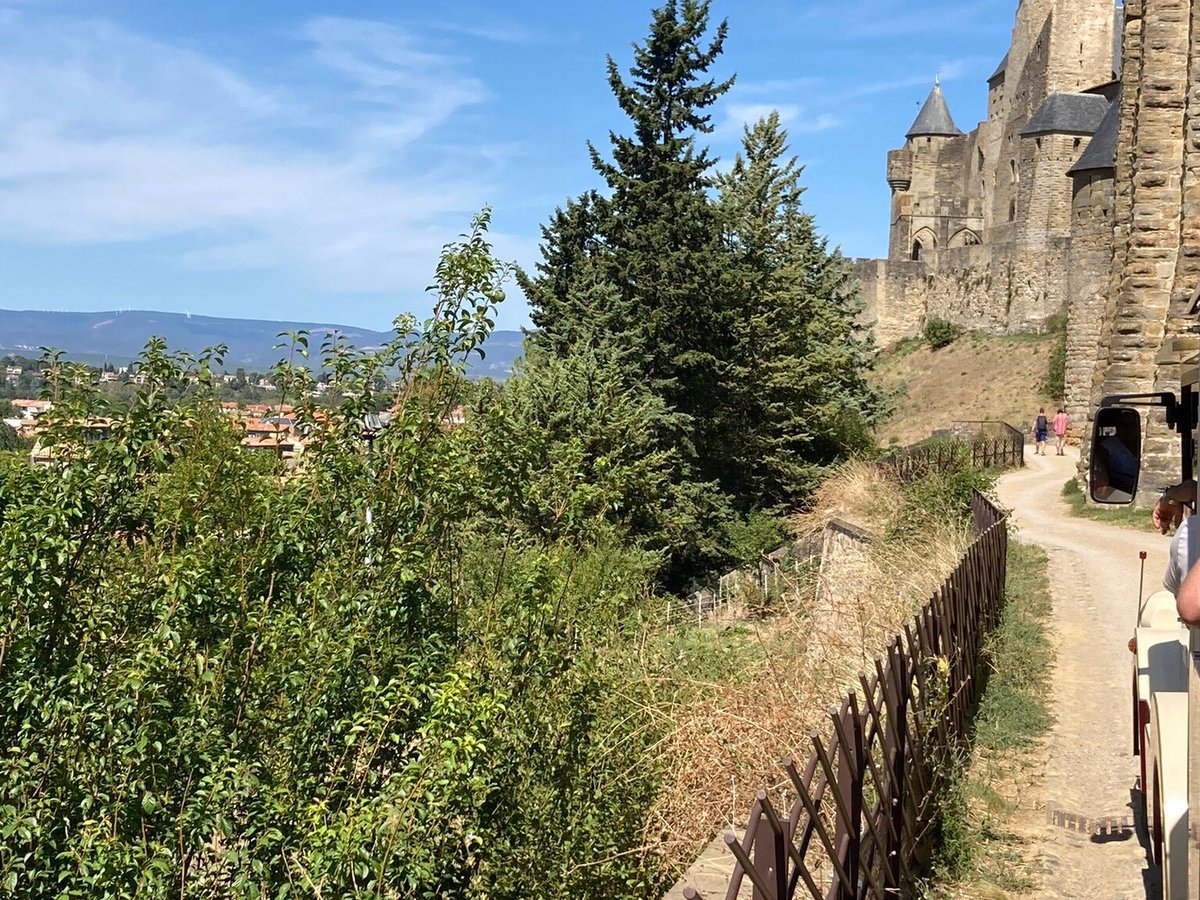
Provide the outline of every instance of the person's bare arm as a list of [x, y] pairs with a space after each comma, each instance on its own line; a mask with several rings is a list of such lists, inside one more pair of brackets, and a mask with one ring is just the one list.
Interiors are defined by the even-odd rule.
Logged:
[[1193, 627], [1200, 627], [1200, 564], [1192, 566], [1182, 583], [1176, 597], [1177, 612], [1181, 620], [1186, 624]]
[[1195, 506], [1196, 498], [1196, 481], [1192, 479], [1170, 488], [1161, 496], [1153, 511], [1152, 517], [1154, 525], [1159, 529], [1161, 534], [1166, 534], [1174, 527], [1178, 526], [1184, 516], [1184, 504]]

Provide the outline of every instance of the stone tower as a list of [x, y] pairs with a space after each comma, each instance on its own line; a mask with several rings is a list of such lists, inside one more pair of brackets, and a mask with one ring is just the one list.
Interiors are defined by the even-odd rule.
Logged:
[[967, 149], [963, 133], [955, 124], [939, 84], [937, 80], [907, 135], [905, 148], [888, 153], [888, 182], [892, 189], [892, 226], [889, 254], [891, 261], [919, 260], [950, 244], [951, 240], [965, 229], [972, 229], [971, 238], [978, 238], [979, 220], [979, 205], [966, 195], [939, 191], [939, 181], [945, 172], [956, 172], [962, 168], [963, 156]]
[[[1200, 343], [1192, 329], [1197, 323], [1190, 310], [1192, 296], [1200, 286], [1200, 0], [1128, 0], [1125, 8], [1124, 61], [1116, 139], [1111, 274], [1100, 304], [1099, 348], [1076, 336], [1085, 323], [1072, 323], [1067, 335], [1079, 347], [1075, 391], [1089, 394], [1092, 409], [1104, 394], [1178, 390], [1182, 366], [1192, 364]], [[1138, 499], [1143, 505], [1151, 503], [1158, 489], [1179, 480], [1179, 439], [1167, 430], [1160, 414], [1149, 415], [1142, 449], [1145, 461]]]

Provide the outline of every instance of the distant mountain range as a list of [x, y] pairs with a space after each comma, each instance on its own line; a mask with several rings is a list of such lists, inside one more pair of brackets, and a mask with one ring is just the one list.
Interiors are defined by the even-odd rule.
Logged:
[[[327, 332], [339, 331], [353, 345], [361, 349], [377, 348], [391, 338], [391, 332], [379, 332], [345, 325], [223, 318], [152, 311], [97, 312], [93, 313], [0, 309], [0, 355], [15, 354], [33, 358], [40, 356], [40, 346], [62, 349], [69, 358], [95, 365], [123, 365], [136, 358], [150, 336], [163, 336], [171, 349], [195, 352], [223, 343], [229, 348], [224, 364], [229, 371], [239, 367], [254, 371], [266, 371], [280, 359], [283, 351], [273, 349], [281, 332], [305, 329], [311, 333], [314, 348]], [[496, 331], [485, 345], [485, 360], [472, 360], [470, 375], [500, 379], [508, 377], [524, 346], [521, 332]]]

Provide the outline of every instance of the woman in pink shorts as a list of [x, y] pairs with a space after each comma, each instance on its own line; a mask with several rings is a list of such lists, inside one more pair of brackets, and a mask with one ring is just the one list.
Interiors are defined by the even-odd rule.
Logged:
[[1064, 408], [1060, 407], [1052, 422], [1053, 428], [1056, 438], [1056, 445], [1057, 455], [1065, 455], [1065, 447], [1067, 434], [1070, 420]]

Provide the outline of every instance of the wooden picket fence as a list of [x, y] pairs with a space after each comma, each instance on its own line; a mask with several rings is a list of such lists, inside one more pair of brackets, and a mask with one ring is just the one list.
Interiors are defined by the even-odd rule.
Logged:
[[[806, 761], [784, 760], [785, 788], [775, 799], [765, 791], [759, 791], [742, 841], [729, 834], [725, 838], [737, 864], [725, 898], [736, 900], [748, 880], [756, 900], [847, 900], [907, 897], [928, 869], [935, 847], [940, 802], [957, 753], [962, 749], [971, 713], [987, 675], [982, 641], [998, 622], [1004, 596], [1009, 532], [1004, 514], [979, 493], [971, 504], [977, 537], [947, 580], [874, 663], [873, 671], [860, 674], [859, 683], [831, 713], [828, 730], [811, 735], [812, 750]], [[684, 889], [686, 898], [702, 897], [692, 888]]]

